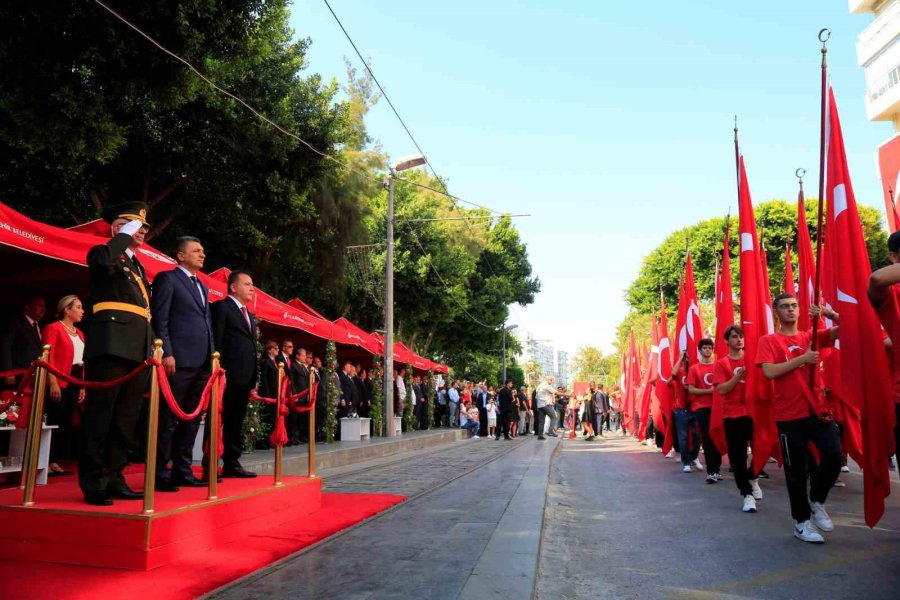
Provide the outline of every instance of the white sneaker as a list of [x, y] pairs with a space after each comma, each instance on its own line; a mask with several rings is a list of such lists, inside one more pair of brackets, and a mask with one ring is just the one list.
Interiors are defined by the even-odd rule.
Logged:
[[763, 493], [759, 484], [759, 479], [753, 479], [749, 481], [751, 488], [751, 492], [752, 496], [755, 500], [759, 500], [763, 499]]
[[795, 523], [793, 536], [805, 542], [820, 544], [824, 543], [824, 538], [817, 532], [815, 526], [808, 520], [801, 523]]
[[684, 465], [683, 468], [683, 472], [686, 473], [691, 473], [692, 471], [691, 466], [689, 465]]
[[700, 471], [704, 470], [704, 466], [700, 463], [699, 459], [695, 459], [692, 463], [692, 466], [699, 471]]
[[665, 458], [672, 458], [675, 456], [675, 452], [674, 449], [671, 449], [665, 456]]
[[834, 487], [842, 487], [840, 488], [846, 487], [846, 484], [839, 476], [834, 483]]
[[849, 467], [846, 465], [845, 465], [841, 467], [841, 472], [844, 473], [849, 473], [850, 471]]
[[744, 499], [742, 511], [746, 513], [757, 513], [756, 503], [752, 495], [745, 495]]
[[821, 503], [814, 502], [810, 502], [810, 507], [812, 511], [815, 524], [821, 531], [829, 532], [833, 531], [834, 525], [830, 517]]
[[473, 434], [472, 439], [480, 439], [480, 436], [476, 435], [474, 435]]

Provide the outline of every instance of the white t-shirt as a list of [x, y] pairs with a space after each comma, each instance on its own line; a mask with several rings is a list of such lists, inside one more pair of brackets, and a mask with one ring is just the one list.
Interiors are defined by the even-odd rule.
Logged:
[[545, 406], [554, 404], [555, 400], [555, 393], [556, 391], [552, 385], [546, 382], [542, 382], [537, 388], [536, 393], [537, 407], [540, 408]]

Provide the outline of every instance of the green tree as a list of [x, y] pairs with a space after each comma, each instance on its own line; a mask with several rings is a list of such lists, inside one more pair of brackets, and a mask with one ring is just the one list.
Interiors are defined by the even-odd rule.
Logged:
[[572, 370], [575, 381], [598, 381], [602, 379], [605, 374], [604, 371], [603, 354], [598, 348], [591, 346], [582, 346], [578, 347], [572, 359]]

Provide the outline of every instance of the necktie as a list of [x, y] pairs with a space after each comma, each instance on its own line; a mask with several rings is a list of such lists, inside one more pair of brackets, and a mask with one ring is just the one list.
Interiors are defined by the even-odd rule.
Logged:
[[36, 335], [39, 340], [41, 339], [41, 335], [39, 326], [37, 321], [33, 321], [32, 325]]
[[252, 328], [248, 312], [245, 306], [241, 306], [241, 311], [248, 329], [252, 335]]
[[203, 292], [198, 280], [197, 276], [190, 276], [190, 280], [191, 279], [197, 291], [200, 298], [201, 305], [205, 305], [205, 301]]
[[139, 275], [143, 278], [144, 276], [144, 270], [141, 264], [137, 258], [136, 254], [132, 254], [131, 258], [132, 262], [136, 269]]

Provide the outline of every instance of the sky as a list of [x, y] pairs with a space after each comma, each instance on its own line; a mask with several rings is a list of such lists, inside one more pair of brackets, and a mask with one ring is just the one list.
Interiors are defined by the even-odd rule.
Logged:
[[[754, 2], [690, 1], [603, 2], [571, 0], [456, 0], [452, 2], [330, 0], [332, 6], [437, 172], [455, 195], [502, 212], [531, 214], [515, 220], [542, 288], [531, 306], [512, 306], [509, 323], [568, 352], [587, 345], [611, 352], [616, 328], [628, 311], [622, 295], [637, 274], [643, 258], [671, 232], [704, 219], [736, 211], [733, 135], [734, 115], [738, 116], [741, 143], [754, 201], [797, 198], [796, 168], [807, 168], [807, 196], [817, 195], [821, 49], [816, 35], [823, 26], [833, 31], [828, 47], [829, 72], [839, 108], [857, 202], [883, 207], [875, 159], [876, 147], [894, 135], [891, 124], [866, 120], [864, 72], [856, 60], [855, 41], [873, 15], [850, 15], [847, 0], [758, 0]], [[307, 72], [346, 81], [345, 56], [358, 68], [363, 67], [323, 0], [293, 0], [291, 23], [297, 36], [311, 38]], [[415, 147], [384, 100], [367, 115], [368, 132], [393, 157], [416, 153]]]

